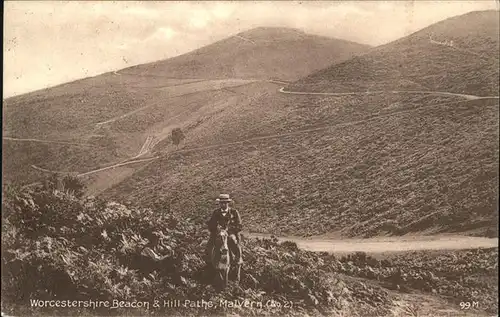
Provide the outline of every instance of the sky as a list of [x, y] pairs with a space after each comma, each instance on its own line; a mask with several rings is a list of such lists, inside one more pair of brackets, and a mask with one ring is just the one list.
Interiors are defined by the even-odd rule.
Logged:
[[498, 1], [492, 0], [476, 1], [418, 1], [260, 1], [230, 2], [209, 1], [170, 1], [166, 2], [118, 1], [4, 1], [4, 57], [3, 98], [21, 94], [82, 78], [179, 55], [249, 29], [260, 26], [273, 26], [298, 28], [308, 33], [344, 39], [376, 46], [393, 41], [446, 18], [478, 10], [499, 9]]

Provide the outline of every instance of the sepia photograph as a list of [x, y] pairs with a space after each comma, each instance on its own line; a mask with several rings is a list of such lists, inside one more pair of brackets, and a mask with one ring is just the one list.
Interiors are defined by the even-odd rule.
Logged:
[[1, 316], [127, 316], [232, 317], [261, 316], [328, 317], [498, 317], [500, 3], [496, 0], [458, 1], [331, 1], [4, 1], [3, 12]]

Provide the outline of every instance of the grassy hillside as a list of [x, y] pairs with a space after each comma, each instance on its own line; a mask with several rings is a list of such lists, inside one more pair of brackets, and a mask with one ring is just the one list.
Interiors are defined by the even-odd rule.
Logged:
[[[10, 146], [3, 159], [16, 158], [9, 166], [7, 179], [30, 180], [40, 175], [39, 171], [21, 167], [31, 163], [47, 169], [84, 172], [94, 165], [105, 166], [137, 155], [146, 139], [154, 138], [153, 155], [160, 155], [160, 159], [136, 165], [117, 169], [88, 177], [92, 192], [178, 213], [200, 222], [212, 208], [213, 197], [224, 191], [233, 194], [251, 230], [284, 234], [310, 235], [338, 231], [345, 235], [362, 236], [416, 232], [458, 232], [497, 236], [495, 220], [498, 174], [498, 100], [465, 100], [458, 96], [446, 96], [386, 93], [348, 96], [294, 95], [279, 93], [277, 83], [247, 79], [200, 80], [157, 77], [151, 65], [105, 75], [11, 99], [6, 111], [9, 123], [5, 129], [14, 135], [29, 132], [39, 136], [70, 137], [77, 134], [87, 142], [96, 143], [104, 149], [38, 149], [28, 158], [22, 156], [27, 148]], [[430, 44], [420, 47], [440, 65], [450, 60], [458, 67], [463, 67], [447, 55], [464, 53], [432, 42], [424, 35], [435, 29], [450, 30], [449, 23], [469, 19], [491, 24], [490, 13], [484, 11], [448, 20], [332, 68], [344, 71], [343, 90], [364, 88], [366, 77], [376, 83], [424, 89], [423, 85], [412, 79], [400, 81], [402, 70], [391, 71], [392, 76], [384, 77], [390, 61], [384, 52], [392, 49], [402, 56], [415, 56], [412, 43]], [[259, 29], [239, 36], [268, 47], [263, 37], [302, 42], [304, 34], [280, 29]], [[427, 89], [433, 69], [428, 61], [413, 58], [402, 66], [409, 75], [424, 78]], [[187, 138], [176, 148], [168, 137], [172, 129], [181, 127]], [[435, 82], [444, 90], [458, 87], [458, 77], [447, 77]], [[198, 52], [201, 60], [228, 43], [221, 41]], [[30, 99], [44, 110], [40, 116], [29, 115]], [[475, 84], [467, 72], [459, 72], [460, 84]], [[483, 33], [459, 33], [466, 37], [488, 36], [492, 31], [486, 28]], [[81, 116], [81, 125], [73, 129], [64, 122], [66, 115], [72, 123]], [[479, 60], [469, 59], [480, 71], [490, 71]], [[475, 49], [477, 54], [491, 49], [492, 44], [484, 39], [482, 49]], [[26, 129], [18, 123], [24, 119], [37, 121]], [[86, 87], [84, 100], [75, 97], [82, 86]], [[66, 106], [71, 108], [68, 113], [56, 111]], [[310, 76], [301, 82], [314, 82]], [[84, 85], [91, 81], [93, 88]], [[151, 74], [142, 73], [150, 68]], [[469, 26], [475, 30], [477, 23]]]
[[131, 67], [123, 71], [137, 74], [160, 75], [175, 78], [257, 78], [261, 79], [276, 78], [283, 80], [295, 80], [337, 62], [344, 60], [367, 50], [369, 46], [347, 41], [307, 34], [299, 30], [286, 28], [261, 27], [236, 34], [228, 38], [186, 54], [163, 61]]
[[[498, 279], [496, 264], [498, 249], [400, 255], [378, 260], [361, 252], [338, 258], [330, 254], [320, 254], [300, 250], [294, 243], [286, 242], [280, 243], [275, 239], [243, 239], [244, 261], [240, 285], [232, 283], [223, 291], [216, 291], [211, 282], [211, 273], [202, 260], [206, 232], [194, 224], [159, 210], [137, 208], [93, 198], [79, 198], [70, 192], [73, 187], [47, 182], [45, 186], [24, 191], [11, 187], [3, 187], [2, 215], [2, 313], [18, 316], [151, 316], [155, 315], [184, 316], [221, 316], [225, 315], [254, 316], [284, 315], [289, 316], [445, 316], [451, 312], [454, 316], [483, 316], [499, 311], [494, 299], [498, 291], [494, 279]], [[108, 301], [112, 307], [115, 301], [149, 303], [147, 308], [84, 308], [84, 301]], [[62, 301], [82, 301], [80, 308], [32, 306], [34, 301], [55, 300]], [[163, 300], [211, 301], [215, 307], [184, 306], [174, 307], [163, 306]], [[251, 307], [226, 307], [219, 305], [225, 301], [252, 301], [262, 305]], [[147, 246], [167, 257], [161, 261], [155, 261], [140, 251]], [[459, 301], [479, 301], [480, 305], [468, 311], [460, 311], [457, 307]], [[159, 307], [153, 306], [155, 300], [160, 303]]]
[[296, 82], [288, 87], [289, 90], [298, 91], [335, 92], [378, 90], [430, 90], [472, 94], [481, 96], [498, 95], [499, 70], [499, 24], [497, 11], [485, 11], [483, 12], [473, 12], [437, 23], [406, 37], [385, 45], [377, 47], [363, 55], [319, 71]]
[[[130, 314], [139, 315], [167, 314], [177, 316], [220, 315], [224, 313], [238, 313], [246, 316], [257, 315], [283, 314], [295, 316], [351, 313], [377, 313], [388, 314], [392, 303], [390, 294], [379, 287], [368, 286], [369, 293], [353, 295], [361, 285], [333, 276], [334, 268], [325, 263], [317, 268], [318, 255], [301, 251], [292, 245], [279, 245], [272, 240], [244, 241], [245, 266], [240, 285], [234, 285], [222, 292], [216, 292], [211, 284], [210, 273], [204, 265], [202, 241], [206, 238], [203, 231], [189, 223], [157, 211], [134, 209], [115, 203], [91, 199], [81, 200], [63, 191], [43, 189], [20, 192], [14, 189], [6, 189], [2, 207], [3, 212], [2, 259], [2, 310], [25, 315], [55, 314], [116, 315]], [[222, 300], [245, 300], [266, 303], [271, 301], [292, 302], [294, 307], [273, 307], [267, 304], [253, 309], [243, 308], [213, 307], [208, 309], [184, 307], [163, 307], [144, 309], [45, 309], [29, 307], [29, 299], [87, 300], [95, 298], [102, 300], [146, 301], [151, 302], [171, 299], [212, 301], [218, 304]], [[146, 246], [158, 248], [154, 233], [158, 233], [171, 250], [171, 256], [157, 263], [140, 252]]]
[[[257, 111], [259, 125], [251, 125], [248, 117], [213, 129], [207, 139], [217, 139], [221, 145], [204, 149], [207, 126], [188, 132], [184, 152], [165, 154], [162, 159], [152, 162], [104, 194], [162, 208], [200, 220], [211, 210], [214, 197], [221, 191], [228, 191], [234, 196], [250, 229], [263, 232], [309, 235], [340, 231], [346, 235], [400, 234], [423, 231], [446, 232], [476, 230], [476, 234], [496, 235], [495, 219], [497, 188], [498, 148], [497, 144], [498, 100], [454, 101], [430, 97], [387, 98], [383, 96], [357, 97], [348, 102], [348, 97], [301, 96], [299, 102], [287, 95], [289, 103], [277, 104], [269, 111], [282, 116], [266, 122], [267, 111]], [[270, 102], [264, 104], [265, 95], [260, 104], [267, 109]], [[254, 138], [259, 134], [273, 137]], [[242, 139], [247, 141], [224, 145]]]
[[[176, 58], [138, 66], [115, 73], [109, 73], [10, 98], [4, 101], [3, 112], [3, 136], [90, 144], [93, 148], [54, 145], [45, 143], [31, 144], [7, 141], [3, 156], [5, 179], [27, 183], [38, 178], [41, 173], [30, 169], [31, 164], [54, 170], [83, 172], [135, 156], [150, 136], [156, 143], [167, 137], [174, 127], [195, 125], [236, 104], [245, 104], [263, 93], [255, 87], [259, 82], [242, 78], [258, 77], [265, 80], [272, 78], [294, 79], [365, 50], [367, 46], [349, 42], [310, 35], [292, 29], [272, 28], [261, 28], [248, 31]], [[231, 90], [249, 85], [244, 94], [236, 94]]]
[[108, 159], [119, 159], [112, 146], [99, 146], [95, 145], [90, 147], [64, 145], [48, 144], [33, 142], [17, 142], [4, 140], [2, 148], [3, 153], [2, 160], [2, 178], [4, 182], [11, 183], [30, 183], [35, 181], [48, 174], [30, 167], [33, 165], [45, 169], [53, 171], [78, 172], [94, 168], [96, 166], [105, 165]]
[[[119, 92], [129, 90], [134, 87], [131, 83], [135, 76], [115, 76], [109, 80], [116, 85], [115, 95], [112, 99], [113, 92], [106, 92], [107, 82], [96, 85], [92, 93], [86, 94], [87, 109], [80, 109], [79, 105], [72, 103], [72, 93], [65, 93], [63, 87], [57, 87], [44, 97], [40, 97], [41, 109], [39, 117], [29, 111], [31, 103], [23, 101], [25, 97], [14, 100], [4, 108], [4, 135], [22, 138], [32, 138], [56, 141], [68, 141], [82, 145], [66, 145], [8, 140], [4, 140], [4, 149], [3, 153], [5, 179], [29, 182], [39, 177], [39, 172], [29, 170], [32, 164], [48, 169], [63, 171], [84, 172], [132, 157], [138, 154], [145, 141], [151, 136], [156, 143], [169, 136], [173, 128], [180, 126], [194, 126], [235, 105], [245, 105], [261, 94], [260, 87], [276, 90], [277, 85], [235, 81], [214, 84], [210, 81], [200, 83], [196, 86], [178, 85], [174, 88], [170, 86], [158, 88], [137, 88], [130, 99], [119, 99], [125, 96]], [[67, 104], [75, 108], [61, 112], [55, 111]], [[245, 94], [236, 94], [231, 89], [245, 89]], [[31, 123], [25, 126], [17, 123], [24, 118]], [[105, 106], [100, 100], [113, 102]], [[113, 107], [120, 103], [122, 111]], [[129, 108], [123, 105], [130, 101]], [[68, 84], [69, 88], [77, 84]], [[71, 120], [69, 125], [65, 120]]]

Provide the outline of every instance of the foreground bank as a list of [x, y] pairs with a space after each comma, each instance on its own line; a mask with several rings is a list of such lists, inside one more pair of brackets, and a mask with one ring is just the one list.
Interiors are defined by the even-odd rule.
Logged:
[[[3, 212], [2, 259], [2, 311], [14, 316], [25, 315], [174, 315], [185, 316], [233, 314], [244, 315], [334, 315], [393, 316], [396, 307], [403, 312], [405, 308], [399, 297], [401, 290], [415, 290], [429, 294], [438, 294], [448, 299], [450, 307], [466, 299], [488, 303], [487, 307], [476, 307], [483, 311], [496, 311], [495, 290], [484, 277], [495, 276], [497, 248], [465, 251], [427, 259], [422, 255], [403, 260], [399, 258], [380, 260], [358, 253], [338, 258], [331, 254], [310, 252], [299, 249], [295, 243], [287, 242], [280, 243], [277, 239], [247, 239], [244, 243], [244, 263], [240, 285], [231, 284], [224, 291], [218, 292], [211, 286], [211, 277], [202, 258], [206, 233], [195, 224], [155, 210], [133, 208], [118, 203], [79, 197], [78, 191], [65, 190], [46, 183], [43, 187], [30, 189], [4, 188]], [[159, 236], [173, 253], [160, 263], [140, 253], [145, 246], [153, 247]]]

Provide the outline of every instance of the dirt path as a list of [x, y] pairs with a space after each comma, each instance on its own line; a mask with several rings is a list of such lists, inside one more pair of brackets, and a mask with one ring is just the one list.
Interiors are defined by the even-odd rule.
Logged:
[[480, 96], [465, 94], [453, 93], [449, 92], [433, 91], [399, 91], [395, 90], [387, 91], [378, 91], [356, 92], [337, 93], [317, 92], [289, 91], [286, 91], [284, 86], [278, 91], [285, 94], [304, 95], [315, 95], [338, 96], [360, 95], [367, 94], [380, 94], [384, 93], [401, 94], [425, 94], [447, 96], [454, 96], [463, 98], [467, 100], [490, 99], [498, 99], [500, 96]]
[[153, 106], [145, 106], [140, 108], [139, 108], [124, 114], [119, 116], [114, 117], [105, 121], [95, 123], [96, 128], [97, 127], [114, 122], [121, 119], [125, 118], [141, 111], [149, 108]]
[[[209, 79], [205, 80], [198, 80], [191, 82], [172, 86], [156, 87], [162, 89], [177, 89], [181, 87], [187, 88], [187, 91], [182, 92], [178, 94], [173, 94], [168, 98], [175, 98], [196, 93], [210, 91], [215, 91], [222, 90], [226, 88], [238, 87], [251, 84], [260, 80], [252, 79], [241, 79], [233, 78], [231, 79], [217, 79], [213, 80]], [[147, 109], [157, 105], [149, 105], [147, 106], [141, 107], [121, 115], [113, 117], [107, 120], [95, 123], [96, 128], [97, 127], [117, 121], [130, 116]], [[209, 83], [215, 85], [214, 87], [197, 87], [195, 86], [204, 83]], [[189, 88], [193, 88], [193, 91], [190, 91]], [[113, 72], [118, 75], [119, 73]]]
[[[455, 235], [435, 235], [433, 236], [410, 236], [379, 238], [355, 239], [331, 239], [318, 237], [314, 238], [286, 237], [278, 237], [278, 240], [295, 242], [299, 248], [310, 251], [319, 252], [346, 253], [358, 252], [359, 251], [370, 253], [378, 253], [429, 250], [454, 250], [484, 248], [498, 247], [498, 239], [494, 238], [474, 237]], [[269, 238], [271, 235], [252, 233], [248, 233], [244, 236], [255, 238]]]
[[139, 152], [136, 156], [135, 156], [130, 159], [135, 159], [140, 157], [149, 152], [150, 150], [153, 146], [154, 137], [150, 135], [151, 136], [148, 136], [144, 143]]
[[137, 160], [133, 160], [117, 164], [106, 167], [101, 168], [83, 173], [76, 175], [78, 177], [86, 176], [88, 175], [102, 171], [108, 170], [114, 168], [128, 165], [136, 163], [145, 162], [155, 160], [159, 158], [160, 157], [154, 157], [152, 158], [143, 159]]
[[59, 174], [70, 174], [67, 172], [57, 171], [45, 169], [37, 166], [35, 165], [31, 165], [32, 168], [39, 171], [46, 173]]
[[243, 144], [255, 141], [265, 140], [286, 137], [299, 134], [315, 132], [329, 129], [349, 126], [368, 122], [382, 118], [402, 114], [411, 113], [423, 109], [442, 106], [450, 104], [455, 104], [468, 101], [467, 99], [463, 101], [454, 101], [437, 104], [432, 104], [412, 109], [402, 110], [374, 116], [364, 119], [332, 124], [322, 125], [314, 128], [297, 130], [292, 132], [256, 137], [232, 142], [216, 144], [207, 146], [182, 149], [166, 153], [169, 154], [184, 153], [188, 152], [206, 150], [221, 147]]
[[3, 137], [4, 141], [5, 140], [20, 142], [33, 142], [44, 143], [55, 144], [68, 145], [81, 146], [90, 147], [94, 147], [93, 145], [89, 144], [81, 143], [77, 143], [62, 141], [56, 141], [39, 139], [27, 138], [19, 138], [7, 137]]

